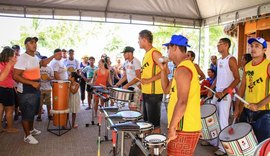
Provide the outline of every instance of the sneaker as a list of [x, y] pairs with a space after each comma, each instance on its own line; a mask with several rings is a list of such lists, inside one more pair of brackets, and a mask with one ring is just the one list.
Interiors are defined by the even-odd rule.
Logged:
[[36, 119], [36, 121], [42, 121], [41, 117], [38, 116]]
[[30, 134], [34, 136], [41, 134], [41, 131], [38, 130], [34, 128], [34, 129], [30, 131]]
[[24, 142], [31, 144], [38, 144], [39, 143], [31, 134], [26, 137], [24, 137]]
[[226, 153], [222, 151], [220, 150], [221, 149], [217, 150], [214, 154], [218, 156], [222, 156], [227, 154]]

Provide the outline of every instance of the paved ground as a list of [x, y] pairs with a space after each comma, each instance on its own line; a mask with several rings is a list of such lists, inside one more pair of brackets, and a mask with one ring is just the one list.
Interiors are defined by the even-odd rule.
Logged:
[[[50, 133], [47, 130], [48, 121], [46, 116], [43, 114], [43, 122], [35, 122], [35, 127], [43, 132], [42, 134], [36, 137], [39, 141], [39, 144], [35, 145], [31, 145], [24, 143], [23, 138], [23, 132], [22, 127], [19, 120], [15, 122], [15, 127], [20, 129], [19, 133], [13, 134], [4, 133], [0, 133], [0, 156], [79, 156], [97, 156], [97, 146], [98, 126], [94, 125], [90, 125], [89, 127], [85, 127], [85, 124], [91, 122], [91, 110], [84, 110], [87, 106], [82, 104], [81, 111], [78, 115], [77, 120], [79, 125], [78, 129], [73, 129], [60, 137]], [[195, 154], [197, 156], [212, 156], [216, 148], [212, 147], [203, 147], [198, 144]], [[113, 154], [108, 152], [112, 149], [111, 142], [103, 142], [101, 145], [101, 156], [108, 156]], [[166, 133], [166, 129], [167, 123], [165, 107], [163, 105], [162, 110], [162, 127], [163, 133]], [[128, 155], [129, 151], [130, 143], [130, 138], [125, 144], [125, 155]], [[102, 130], [102, 135], [104, 135], [104, 124]], [[166, 156], [166, 150], [161, 154]]]

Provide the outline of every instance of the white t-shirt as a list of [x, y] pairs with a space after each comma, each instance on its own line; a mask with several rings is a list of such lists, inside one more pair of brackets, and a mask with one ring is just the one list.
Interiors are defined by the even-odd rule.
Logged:
[[50, 66], [53, 70], [53, 71], [58, 73], [60, 77], [60, 80], [67, 80], [68, 78], [67, 70], [65, 66], [61, 60], [57, 60], [53, 59], [50, 64]]
[[50, 66], [44, 67], [43, 66], [40, 68], [41, 78], [41, 85], [40, 90], [51, 90], [51, 80], [47, 80], [47, 78], [54, 79], [54, 74]]
[[79, 66], [79, 61], [75, 59], [71, 60], [69, 59], [64, 60], [63, 62], [67, 69], [69, 75], [71, 72], [75, 72], [77, 69], [81, 68]]
[[[127, 59], [126, 62], [124, 64], [124, 70], [126, 71], [127, 81], [130, 82], [135, 78], [137, 77], [136, 74], [136, 72], [134, 71], [142, 69], [141, 68], [141, 63], [138, 59], [134, 57], [132, 61], [130, 63]], [[135, 88], [139, 82], [136, 82], [138, 83], [134, 84], [131, 86], [129, 87], [133, 87]]]
[[[26, 53], [23, 53], [18, 59], [14, 67], [16, 69], [23, 70], [22, 78], [23, 77], [29, 80], [39, 80], [40, 78], [40, 64], [39, 66], [40, 59], [35, 55], [36, 56], [32, 56]], [[23, 93], [23, 85], [22, 83], [18, 83], [17, 87], [17, 91], [21, 93]]]

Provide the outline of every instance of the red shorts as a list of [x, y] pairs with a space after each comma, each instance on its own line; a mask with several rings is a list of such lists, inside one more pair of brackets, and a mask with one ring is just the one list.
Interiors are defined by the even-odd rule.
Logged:
[[199, 139], [200, 133], [201, 132], [189, 132], [177, 131], [177, 138], [169, 142], [167, 150], [167, 155], [170, 156], [192, 156], [194, 152]]

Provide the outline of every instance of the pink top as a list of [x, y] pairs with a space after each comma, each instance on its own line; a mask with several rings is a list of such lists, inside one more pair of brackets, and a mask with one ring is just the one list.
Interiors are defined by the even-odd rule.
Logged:
[[[15, 81], [13, 79], [12, 74], [13, 76], [13, 71], [14, 67], [12, 67], [9, 73], [5, 79], [3, 80], [5, 81], [0, 81], [0, 87], [9, 88], [13, 88], [15, 84]], [[1, 70], [2, 72], [6, 66], [7, 63], [0, 63], [0, 72], [1, 74]]]

